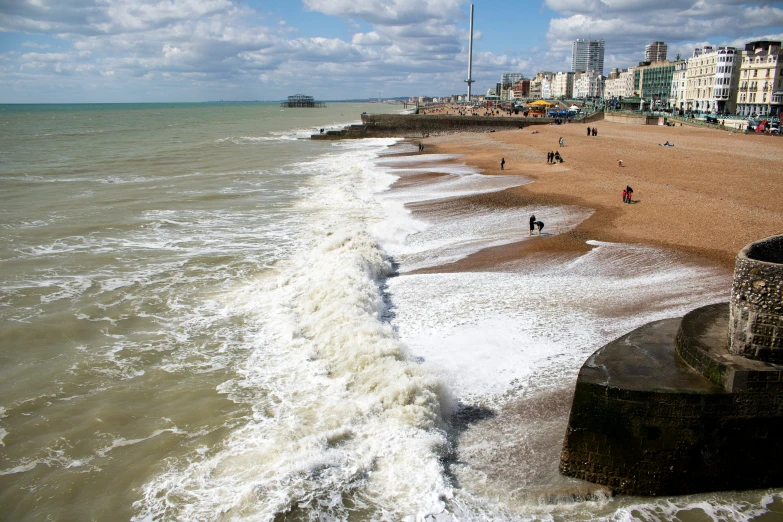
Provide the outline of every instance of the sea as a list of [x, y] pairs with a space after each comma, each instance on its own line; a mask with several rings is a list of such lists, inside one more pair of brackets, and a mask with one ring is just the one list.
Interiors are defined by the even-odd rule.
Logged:
[[[587, 208], [549, 206], [497, 208], [459, 203], [474, 196], [531, 182], [516, 176], [484, 176], [455, 155], [419, 154], [416, 140], [390, 139], [312, 141], [310, 135], [360, 122], [361, 113], [403, 113], [401, 104], [333, 103], [322, 109], [288, 109], [276, 103], [180, 103], [168, 104], [0, 105], [0, 519], [12, 521], [225, 521], [358, 521], [783, 520], [783, 491], [767, 490], [652, 498], [607, 495], [601, 488], [559, 475], [557, 470], [576, 376], [585, 359], [604, 344], [648, 322], [681, 315], [698, 306], [729, 299], [730, 278], [723, 270], [687, 262], [660, 248], [586, 240], [593, 248], [581, 256], [538, 258], [466, 273], [436, 269], [489, 247], [538, 239], [528, 235], [527, 218], [532, 212], [545, 221], [547, 234], [566, 234], [593, 212]], [[396, 183], [403, 177], [428, 173], [419, 183]]]

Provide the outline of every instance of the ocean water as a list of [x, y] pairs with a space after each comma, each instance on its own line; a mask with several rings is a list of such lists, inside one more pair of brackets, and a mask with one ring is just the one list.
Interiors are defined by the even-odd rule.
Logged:
[[[411, 161], [395, 154], [416, 148], [393, 138], [319, 143], [305, 139], [313, 132], [357, 122], [361, 112], [399, 112], [400, 106], [339, 103], [324, 109], [282, 109], [275, 104], [205, 104], [0, 106], [0, 519], [11, 520], [772, 520], [782, 510], [779, 491], [728, 492], [672, 498], [607, 497], [584, 483], [559, 476], [557, 468], [575, 377], [584, 359], [600, 346], [640, 325], [727, 298], [730, 280], [716, 269], [682, 264], [666, 251], [646, 247], [592, 242], [592, 251], [575, 259], [519, 263], [484, 273], [419, 273], [486, 248], [527, 238], [526, 215], [544, 216], [551, 233], [565, 233], [589, 215], [589, 209], [553, 207], [510, 209], [458, 208], [457, 198], [528, 183], [514, 176], [484, 176], [450, 156], [428, 154]], [[390, 189], [398, 177], [426, 171], [446, 173], [431, 182]]]

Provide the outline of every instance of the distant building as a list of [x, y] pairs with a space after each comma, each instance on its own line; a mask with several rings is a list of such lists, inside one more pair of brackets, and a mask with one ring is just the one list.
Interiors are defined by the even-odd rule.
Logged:
[[530, 94], [530, 80], [526, 79], [518, 81], [513, 85], [512, 93], [513, 92], [512, 99], [522, 99], [527, 98]]
[[605, 40], [597, 40], [577, 39], [572, 46], [572, 63], [571, 72], [586, 71], [594, 71], [603, 76]]
[[511, 72], [507, 72], [502, 75], [501, 79], [501, 83], [502, 87], [511, 87], [517, 82], [524, 79], [524, 75], [521, 73]]
[[675, 67], [672, 78], [672, 84], [669, 97], [669, 104], [671, 108], [680, 109], [684, 109], [685, 105], [687, 89], [687, 60], [679, 60], [675, 62]]
[[741, 56], [739, 51], [733, 47], [719, 47], [715, 49], [709, 46], [702, 48], [696, 48], [693, 57], [688, 59], [686, 80], [685, 109], [712, 113], [735, 112], [736, 95], [740, 74]]
[[667, 60], [667, 45], [663, 42], [657, 42], [657, 41], [645, 46], [645, 56], [644, 61], [653, 62], [662, 62]]
[[604, 78], [602, 74], [592, 70], [578, 71], [574, 73], [574, 78], [573, 97], [582, 99], [589, 98], [597, 98], [602, 96], [604, 91]]
[[558, 72], [553, 76], [552, 87], [552, 98], [560, 98], [569, 99], [573, 97], [573, 84], [574, 72]]
[[530, 82], [530, 98], [539, 99], [543, 98], [546, 90], [546, 94], [551, 97], [551, 80], [553, 76], [553, 72], [542, 71], [537, 73], [535, 77]]
[[669, 108], [671, 104], [669, 98], [671, 94], [673, 78], [676, 67], [676, 62], [671, 62], [665, 61], [650, 63], [645, 62], [634, 69], [634, 94], [639, 96], [646, 101], [650, 103], [650, 107], [660, 109]]
[[755, 41], [747, 44], [741, 54], [739, 85], [736, 112], [745, 116], [779, 116], [783, 107], [783, 60], [780, 41]]
[[[626, 78], [621, 76], [621, 72], [617, 68], [613, 68], [605, 80], [604, 85], [604, 92], [603, 97], [607, 100], [619, 100], [629, 95], [626, 91]], [[623, 71], [627, 73], [627, 69]]]

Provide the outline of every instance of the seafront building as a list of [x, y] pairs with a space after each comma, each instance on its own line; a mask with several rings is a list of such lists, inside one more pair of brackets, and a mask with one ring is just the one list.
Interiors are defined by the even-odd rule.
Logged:
[[755, 41], [746, 44], [745, 48], [740, 54], [741, 59], [736, 113], [746, 116], [779, 116], [783, 105], [783, 58], [781, 58], [781, 41]]
[[501, 75], [501, 83], [502, 87], [506, 88], [507, 87], [511, 87], [517, 82], [524, 79], [524, 74], [517, 72], [507, 72]]
[[740, 53], [735, 47], [720, 47], [716, 49], [710, 46], [695, 49], [693, 56], [688, 59], [686, 81], [685, 110], [716, 113], [735, 113], [736, 96], [740, 74]]
[[578, 39], [572, 43], [572, 58], [571, 71], [575, 73], [579, 71], [594, 71], [603, 76], [604, 62], [605, 40]]
[[605, 100], [612, 100], [616, 101], [628, 96], [632, 93], [627, 90], [628, 83], [628, 70], [619, 71], [617, 68], [613, 68], [607, 77], [604, 82], [604, 92], [603, 96]]
[[592, 70], [574, 72], [574, 81], [573, 94], [575, 98], [599, 98], [603, 95], [604, 89], [604, 79], [603, 75], [596, 71]]
[[670, 97], [673, 80], [673, 76], [678, 62], [670, 62], [666, 59], [665, 61], [649, 63], [645, 62], [640, 63], [638, 67], [634, 68], [633, 75], [633, 89], [634, 95], [639, 96], [646, 101], [650, 103], [650, 107], [662, 109], [670, 107], [669, 97]]
[[551, 98], [551, 84], [553, 73], [549, 71], [542, 71], [537, 73], [530, 83], [530, 98], [541, 99], [545, 93]]
[[573, 82], [574, 72], [557, 72], [554, 76], [552, 82], [552, 98], [569, 99], [573, 97]]
[[672, 78], [672, 84], [669, 99], [670, 108], [680, 110], [684, 110], [687, 88], [687, 60], [679, 60], [675, 62], [675, 67]]

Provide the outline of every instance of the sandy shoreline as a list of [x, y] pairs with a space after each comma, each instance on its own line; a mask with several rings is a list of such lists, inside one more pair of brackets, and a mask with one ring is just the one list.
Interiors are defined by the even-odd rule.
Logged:
[[[566, 234], [548, 236], [483, 250], [456, 263], [426, 270], [432, 272], [488, 269], [532, 255], [577, 255], [590, 249], [585, 240], [646, 244], [672, 249], [685, 258], [731, 270], [738, 251], [752, 241], [783, 232], [783, 171], [780, 166], [783, 155], [783, 139], [772, 136], [747, 135], [694, 127], [640, 126], [599, 121], [592, 124], [552, 125], [490, 133], [468, 133], [424, 138], [425, 153], [461, 154], [457, 162], [475, 167], [485, 174], [521, 175], [534, 182], [499, 192], [470, 197], [470, 204], [497, 208], [535, 204], [581, 206], [595, 211], [591, 217]], [[566, 162], [556, 165], [546, 164], [546, 152], [559, 150]], [[623, 204], [621, 193], [626, 184], [634, 188], [634, 204]], [[400, 179], [399, 184], [426, 182], [432, 174]], [[587, 137], [587, 125], [598, 127], [598, 137]], [[506, 158], [505, 170], [500, 170], [500, 158]], [[674, 147], [659, 146], [666, 141], [673, 143]], [[559, 148], [559, 137], [564, 137], [564, 147]], [[547, 216], [537, 216], [546, 223]], [[528, 223], [519, 226], [527, 231]]]

